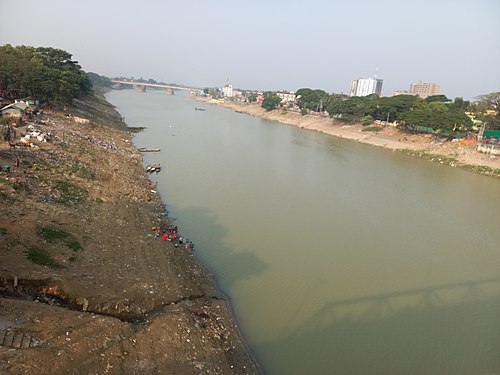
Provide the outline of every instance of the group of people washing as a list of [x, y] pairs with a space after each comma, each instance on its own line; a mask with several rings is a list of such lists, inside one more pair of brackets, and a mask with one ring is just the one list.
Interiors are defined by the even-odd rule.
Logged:
[[[183, 237], [178, 235], [178, 227], [170, 224], [167, 219], [166, 229], [162, 229], [160, 223], [160, 227], [152, 227], [152, 230], [155, 231], [155, 237], [160, 238], [164, 241], [174, 242], [174, 247], [183, 247], [187, 250], [194, 250], [194, 243], [188, 239], [184, 239]], [[168, 217], [169, 212], [165, 207], [163, 213], [165, 217]]]

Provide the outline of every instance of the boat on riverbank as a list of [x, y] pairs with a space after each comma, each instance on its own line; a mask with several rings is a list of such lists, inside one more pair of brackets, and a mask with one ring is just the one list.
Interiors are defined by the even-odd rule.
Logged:
[[160, 164], [155, 164], [151, 165], [147, 165], [146, 168], [146, 172], [151, 173], [155, 172], [157, 173], [161, 171], [161, 167]]

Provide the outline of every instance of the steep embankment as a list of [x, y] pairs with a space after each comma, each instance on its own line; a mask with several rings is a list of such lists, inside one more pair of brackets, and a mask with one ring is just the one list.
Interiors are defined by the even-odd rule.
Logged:
[[[32, 373], [41, 374], [87, 373], [132, 374], [169, 373], [196, 374], [201, 372], [227, 374], [257, 373], [258, 369], [248, 353], [230, 314], [229, 308], [213, 286], [211, 276], [198, 264], [191, 251], [155, 237], [152, 227], [171, 228], [163, 213], [163, 207], [143, 169], [141, 155], [132, 145], [130, 133], [123, 129], [119, 114], [101, 98], [100, 102], [81, 102], [64, 113], [52, 112], [43, 114], [41, 131], [52, 133], [52, 142], [33, 141], [33, 147], [0, 145], [0, 163], [11, 166], [11, 171], [0, 174], [0, 374]], [[89, 123], [67, 113], [87, 118], [92, 117]], [[17, 129], [18, 137], [26, 128]]]

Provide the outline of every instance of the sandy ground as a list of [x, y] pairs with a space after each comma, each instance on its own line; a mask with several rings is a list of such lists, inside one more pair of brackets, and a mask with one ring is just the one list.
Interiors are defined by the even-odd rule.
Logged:
[[[455, 158], [459, 163], [452, 163], [453, 166], [466, 165], [484, 166], [500, 170], [500, 157], [487, 155], [477, 151], [475, 142], [468, 141], [456, 142], [436, 140], [431, 135], [419, 135], [403, 133], [396, 128], [391, 126], [384, 127], [381, 132], [365, 132], [361, 124], [348, 125], [338, 122], [334, 122], [331, 118], [309, 115], [303, 116], [299, 113], [278, 110], [268, 111], [256, 104], [249, 104], [234, 102], [227, 102], [216, 105], [221, 105], [239, 112], [289, 125], [320, 132], [334, 136], [393, 150], [405, 150], [418, 151]], [[207, 102], [204, 98], [196, 97], [196, 99]]]
[[[9, 143], [0, 143], [0, 165], [11, 165], [11, 171], [0, 174], [0, 374], [254, 374], [260, 372], [240, 336], [227, 302], [213, 286], [213, 277], [197, 262], [194, 252], [155, 237], [151, 227], [175, 225], [166, 221], [162, 204], [143, 168], [141, 155], [131, 144], [132, 135], [126, 131], [96, 123], [83, 125], [59, 113], [44, 115], [42, 130], [53, 133], [52, 142], [34, 142], [35, 147], [9, 147]], [[46, 240], [40, 233], [40, 228], [55, 228], [69, 234], [82, 248], [76, 250], [63, 240]], [[44, 250], [57, 265], [47, 266], [34, 263], [27, 255], [33, 248]]]

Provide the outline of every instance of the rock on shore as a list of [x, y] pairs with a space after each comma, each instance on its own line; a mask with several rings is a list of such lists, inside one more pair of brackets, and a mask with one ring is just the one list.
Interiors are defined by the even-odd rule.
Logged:
[[8, 143], [0, 144], [0, 163], [11, 166], [10, 171], [0, 174], [0, 310], [0, 374], [201, 374], [257, 374], [259, 370], [242, 340], [227, 303], [213, 286], [212, 277], [200, 265], [191, 252], [155, 237], [151, 227], [165, 225], [162, 205], [143, 169], [141, 155], [132, 144], [131, 135], [116, 120], [112, 126], [93, 116], [88, 124], [79, 123], [67, 113], [47, 112], [42, 119], [41, 130], [52, 133], [52, 142], [34, 142], [34, 147], [9, 147]]

